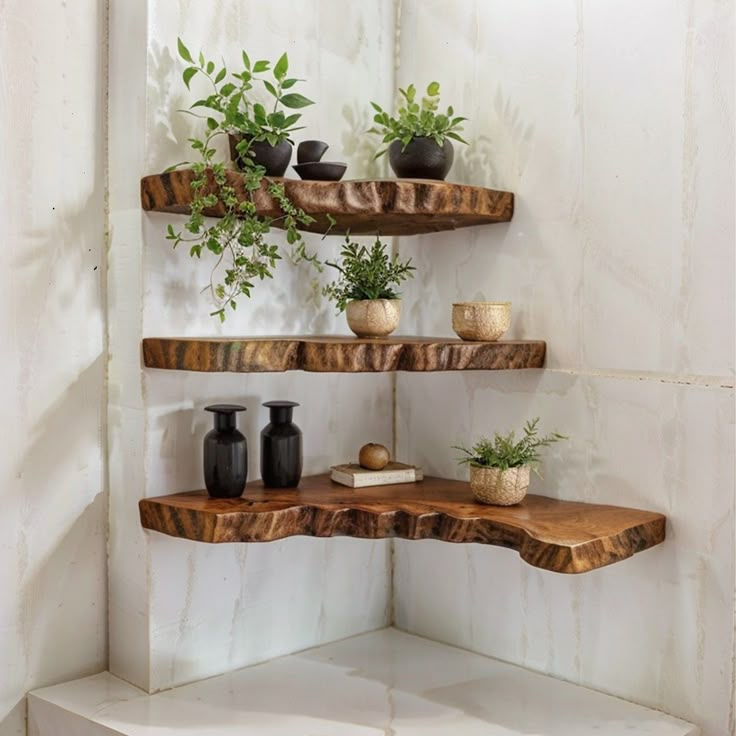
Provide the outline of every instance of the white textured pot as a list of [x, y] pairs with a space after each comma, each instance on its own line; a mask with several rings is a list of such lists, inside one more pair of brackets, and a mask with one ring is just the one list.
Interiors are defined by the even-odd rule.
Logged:
[[481, 467], [470, 465], [470, 482], [471, 488], [477, 500], [487, 504], [504, 506], [513, 505], [521, 502], [526, 495], [530, 481], [530, 466], [523, 466], [502, 470], [491, 467]]
[[401, 315], [401, 300], [376, 299], [374, 300], [357, 300], [348, 303], [346, 310], [347, 321], [350, 328], [358, 337], [385, 337], [397, 329]]

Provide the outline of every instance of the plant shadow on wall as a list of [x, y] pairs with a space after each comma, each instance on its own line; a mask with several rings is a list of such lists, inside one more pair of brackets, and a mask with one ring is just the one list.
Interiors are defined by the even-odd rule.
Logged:
[[151, 131], [146, 138], [147, 158], [156, 170], [165, 168], [170, 162], [180, 156], [182, 143], [187, 141], [193, 134], [192, 126], [185, 115], [177, 114], [186, 104], [186, 98], [177, 82], [177, 62], [168, 47], [163, 47], [153, 40], [148, 53], [148, 83], [147, 87], [148, 107], [152, 111]]
[[375, 144], [365, 133], [371, 127], [372, 115], [364, 106], [354, 105], [344, 105], [342, 109], [343, 118], [349, 127], [342, 135], [342, 144], [344, 153], [351, 160], [351, 167], [357, 175], [370, 179], [380, 178], [385, 172], [384, 166], [378, 161], [375, 155]]
[[499, 85], [493, 97], [494, 119], [490, 127], [490, 132], [474, 136], [470, 146], [461, 151], [456, 164], [456, 172], [464, 181], [471, 181], [480, 186], [495, 186], [517, 191], [528, 162], [535, 130], [534, 123], [523, 121], [519, 106], [513, 103], [510, 97], [506, 96]]

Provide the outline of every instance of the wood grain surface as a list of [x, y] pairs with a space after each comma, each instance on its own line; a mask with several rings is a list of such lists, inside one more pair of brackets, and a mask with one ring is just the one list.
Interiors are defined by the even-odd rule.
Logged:
[[[514, 195], [509, 192], [439, 181], [395, 179], [379, 180], [352, 180], [333, 182], [273, 178], [285, 185], [287, 195], [294, 204], [315, 218], [315, 222], [301, 229], [324, 234], [329, 227], [327, 213], [334, 217], [338, 223], [331, 230], [331, 234], [343, 234], [348, 230], [353, 234], [408, 235], [450, 230], [464, 227], [510, 221], [513, 214]], [[163, 174], [147, 176], [141, 180], [141, 201], [143, 210], [187, 215], [192, 199], [190, 184], [194, 174], [189, 168]], [[257, 212], [264, 216], [277, 217], [282, 214], [276, 203], [268, 193], [265, 182], [256, 195]], [[244, 196], [241, 179], [236, 172], [228, 172], [228, 180], [242, 200]], [[212, 217], [222, 216], [223, 210], [221, 205], [204, 212]], [[204, 193], [217, 191], [212, 180]]]
[[450, 542], [490, 544], [516, 550], [529, 565], [559, 573], [582, 573], [614, 563], [665, 541], [665, 517], [658, 513], [612, 506], [563, 501], [530, 494], [519, 506], [499, 507], [476, 503], [468, 483], [432, 478], [416, 483], [353, 489], [332, 482], [327, 474], [303, 478], [298, 489], [265, 490], [260, 481], [248, 484], [242, 499], [210, 499], [205, 490], [140, 500], [141, 521], [145, 528], [181, 538], [207, 543], [266, 542], [298, 535], [320, 537], [347, 536], [371, 539], [397, 537], [411, 540], [434, 539]]
[[450, 338], [393, 337], [379, 339], [335, 336], [295, 336], [289, 337], [219, 338], [144, 338], [143, 343], [144, 366], [151, 368], [209, 372], [281, 372], [291, 370], [317, 372], [451, 371], [458, 370], [493, 370], [539, 368], [543, 366], [546, 346], [543, 341], [468, 342]]

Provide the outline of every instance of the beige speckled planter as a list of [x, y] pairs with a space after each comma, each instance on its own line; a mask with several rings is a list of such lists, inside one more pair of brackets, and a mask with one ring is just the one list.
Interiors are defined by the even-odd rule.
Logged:
[[477, 500], [487, 504], [506, 506], [520, 503], [526, 495], [530, 481], [530, 466], [522, 466], [505, 470], [489, 467], [481, 467], [470, 465], [470, 482], [471, 488]]
[[350, 328], [358, 337], [386, 337], [398, 328], [401, 315], [401, 300], [375, 299], [377, 300], [358, 300], [348, 303], [346, 310], [347, 321]]
[[452, 315], [452, 328], [461, 339], [469, 341], [494, 341], [501, 337], [509, 328], [511, 315], [511, 302], [464, 302], [453, 304]]

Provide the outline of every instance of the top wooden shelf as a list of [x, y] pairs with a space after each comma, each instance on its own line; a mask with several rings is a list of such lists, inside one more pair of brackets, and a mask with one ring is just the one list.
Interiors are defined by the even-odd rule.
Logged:
[[[344, 234], [349, 230], [351, 234], [410, 235], [452, 230], [465, 227], [511, 221], [515, 198], [512, 193], [473, 186], [430, 180], [389, 179], [385, 180], [350, 180], [337, 182], [309, 181], [281, 178], [274, 178], [285, 185], [287, 195], [294, 204], [316, 219], [304, 230], [323, 234], [329, 227], [327, 214], [335, 218], [337, 224], [330, 230], [331, 234]], [[187, 215], [192, 198], [190, 183], [194, 175], [189, 168], [163, 174], [147, 176], [141, 180], [141, 200], [143, 210]], [[268, 192], [265, 183], [255, 196], [259, 215], [277, 217], [282, 213]], [[228, 180], [241, 197], [245, 197], [240, 176], [235, 172], [228, 172]], [[222, 207], [204, 211], [208, 216], [223, 216]]]

